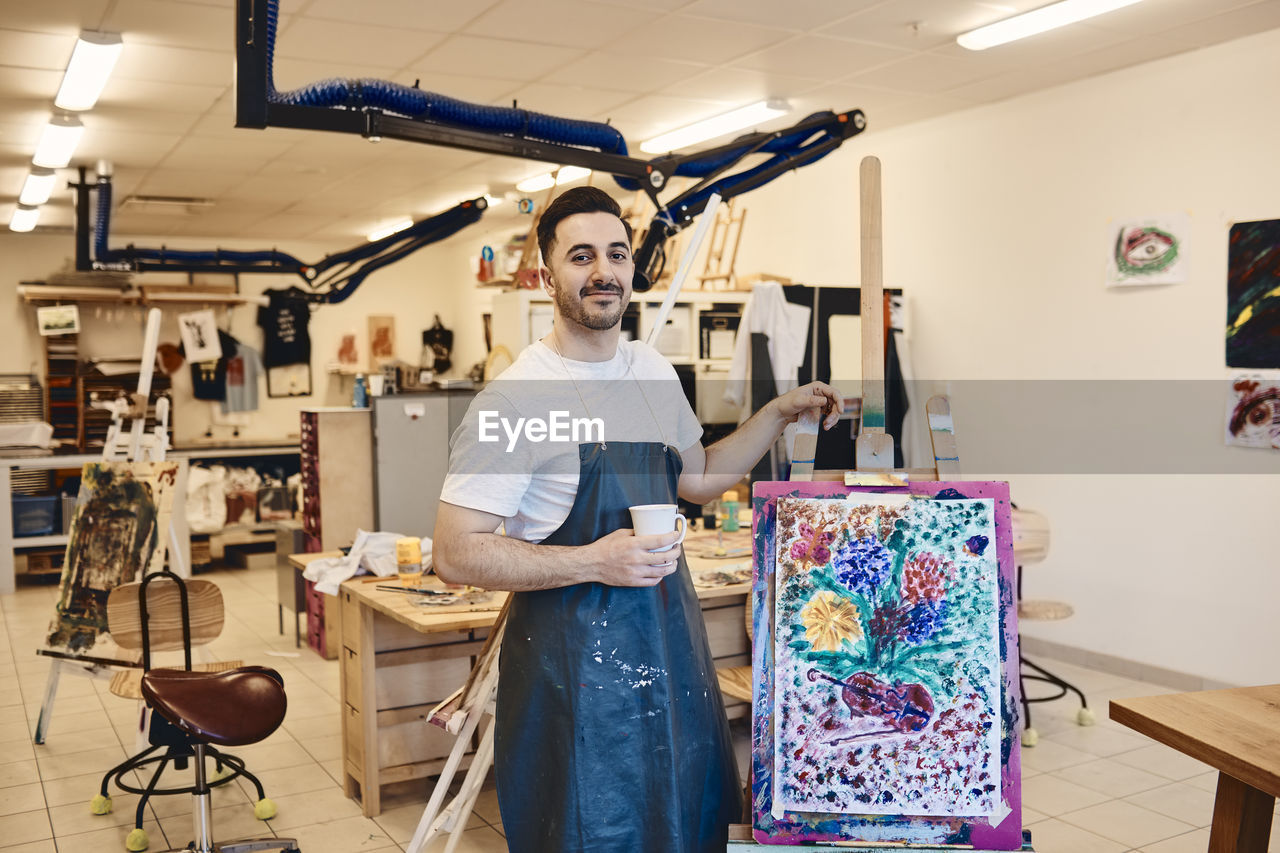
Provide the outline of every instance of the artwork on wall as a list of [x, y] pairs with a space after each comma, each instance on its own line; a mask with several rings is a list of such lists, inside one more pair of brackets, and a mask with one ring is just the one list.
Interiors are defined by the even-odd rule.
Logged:
[[47, 647], [69, 653], [85, 653], [94, 647], [99, 637], [107, 631], [106, 604], [111, 589], [163, 568], [171, 510], [179, 462], [98, 462], [83, 465], [81, 486], [71, 523], [55, 616], [49, 627]]
[[178, 315], [179, 331], [183, 346], [185, 358], [191, 364], [216, 361], [223, 356], [214, 312], [208, 309]]
[[78, 334], [80, 329], [78, 305], [65, 305], [43, 306], [37, 308], [37, 322], [39, 334], [43, 336], [52, 336], [66, 334]]
[[1259, 375], [1239, 375], [1231, 379], [1227, 400], [1225, 440], [1228, 445], [1262, 448], [1280, 449], [1280, 375], [1269, 378]]
[[268, 396], [273, 398], [286, 397], [307, 396], [312, 394], [311, 371], [309, 362], [271, 367], [267, 369], [267, 380]]
[[1114, 287], [1185, 283], [1188, 271], [1185, 242], [1189, 229], [1189, 217], [1184, 213], [1154, 218], [1124, 221], [1112, 226], [1107, 264], [1107, 286]]
[[370, 315], [368, 322], [368, 326], [370, 353], [370, 372], [381, 372], [381, 367], [395, 360], [395, 317], [388, 315]]
[[1237, 223], [1231, 226], [1229, 233], [1227, 289], [1226, 361], [1229, 368], [1280, 369], [1280, 219]]
[[824, 841], [925, 844], [968, 844], [986, 849], [1019, 849], [1021, 841], [1016, 612], [1008, 486], [1003, 483], [911, 483], [910, 494], [854, 493], [839, 483], [771, 483], [755, 485], [753, 612], [753, 814], [756, 839], [776, 843]]

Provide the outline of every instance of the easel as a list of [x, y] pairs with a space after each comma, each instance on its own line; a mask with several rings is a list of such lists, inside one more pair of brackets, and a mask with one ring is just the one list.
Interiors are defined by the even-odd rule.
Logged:
[[[164, 461], [168, 447], [168, 400], [162, 397], [156, 404], [157, 423], [152, 434], [145, 433], [147, 408], [155, 365], [161, 319], [161, 310], [152, 307], [148, 314], [141, 365], [136, 392], [128, 400], [120, 399], [108, 404], [95, 404], [112, 412], [113, 416], [103, 448], [103, 461], [154, 462]], [[139, 667], [138, 661], [80, 655], [48, 649], [38, 649], [37, 654], [53, 658], [34, 736], [35, 744], [43, 744], [47, 736], [60, 677], [64, 671], [100, 679], [111, 679], [115, 669]], [[180, 576], [187, 576], [182, 562], [182, 551], [171, 519], [168, 528], [168, 559]], [[125, 418], [130, 419], [130, 425], [125, 426]]]
[[[464, 685], [432, 710], [427, 720], [458, 737], [438, 778], [429, 801], [406, 849], [410, 853], [420, 853], [437, 835], [450, 834], [443, 853], [452, 853], [460, 840], [493, 760], [495, 718], [495, 702], [499, 670], [498, 663], [507, 614], [511, 601], [510, 596], [499, 613]], [[487, 715], [489, 719], [460, 789], [448, 805], [444, 805], [448, 790], [478, 727]]]
[[814, 470], [817, 439], [821, 418], [817, 415], [801, 416], [796, 425], [789, 479], [794, 481], [843, 480], [849, 486], [905, 487], [911, 477], [920, 480], [942, 480], [959, 476], [959, 462], [948, 397], [942, 395], [931, 397], [926, 404], [934, 460], [931, 467], [893, 470], [894, 452], [893, 436], [885, 432], [885, 345], [881, 189], [881, 171], [879, 158], [867, 156], [860, 163], [860, 219], [861, 257], [860, 308], [862, 380], [861, 423], [855, 446], [855, 470]]
[[[702, 287], [707, 287], [709, 282], [714, 284], [708, 289], [715, 290], [732, 290], [736, 288], [735, 265], [747, 211], [743, 208], [735, 214], [734, 207], [734, 200], [730, 199], [723, 209], [717, 211], [702, 274], [698, 277]], [[730, 250], [727, 264], [724, 259], [726, 249]]]

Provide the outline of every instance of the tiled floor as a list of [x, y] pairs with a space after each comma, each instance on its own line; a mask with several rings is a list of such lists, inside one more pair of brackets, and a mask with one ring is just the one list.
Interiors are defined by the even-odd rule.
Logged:
[[[1198, 763], [1106, 720], [1107, 699], [1166, 692], [1163, 688], [1064, 664], [1042, 661], [1083, 688], [1098, 712], [1098, 725], [1084, 729], [1074, 724], [1075, 708], [1065, 700], [1032, 706], [1041, 741], [1023, 752], [1025, 818], [1039, 853], [1199, 853], [1206, 850], [1216, 774]], [[114, 795], [111, 815], [92, 816], [87, 808], [104, 770], [134, 751], [136, 706], [108, 693], [105, 681], [64, 675], [47, 744], [35, 747], [31, 738], [46, 683], [48, 660], [33, 653], [52, 613], [56, 587], [22, 585], [16, 595], [0, 596], [0, 848], [30, 853], [108, 853], [123, 851], [137, 801], [133, 796]], [[385, 803], [382, 815], [368, 820], [340, 789], [339, 668], [277, 633], [276, 582], [273, 570], [215, 572], [203, 576], [219, 582], [228, 608], [228, 623], [214, 650], [216, 656], [272, 665], [285, 676], [290, 710], [283, 728], [262, 744], [232, 750], [246, 759], [280, 809], [277, 818], [265, 823], [253, 818], [250, 789], [233, 784], [215, 790], [214, 833], [222, 839], [275, 835], [296, 838], [305, 853], [402, 850], [412, 835], [429, 791], [425, 788]], [[156, 797], [147, 809], [145, 825], [153, 852], [187, 844], [191, 835], [189, 797]], [[490, 789], [481, 796], [458, 850], [462, 853], [485, 853], [507, 849], [494, 795]], [[745, 727], [735, 727], [741, 755], [746, 752]], [[1280, 829], [1273, 829], [1272, 845], [1280, 850]], [[429, 849], [443, 850], [443, 840]]]

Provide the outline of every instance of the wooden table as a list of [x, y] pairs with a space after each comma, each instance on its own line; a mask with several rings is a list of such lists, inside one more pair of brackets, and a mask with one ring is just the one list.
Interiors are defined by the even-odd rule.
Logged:
[[1220, 770], [1209, 845], [1209, 853], [1262, 853], [1267, 850], [1276, 796], [1280, 796], [1280, 685], [1265, 686], [1112, 700], [1109, 715], [1114, 720]]
[[[457, 608], [427, 609], [415, 603], [416, 596], [377, 590], [377, 584], [398, 584], [397, 578], [356, 577], [343, 583], [339, 591], [341, 692], [343, 699], [343, 753], [344, 793], [360, 801], [365, 816], [378, 816], [384, 786], [439, 774], [454, 743], [453, 736], [426, 722], [431, 709], [463, 684], [506, 596], [499, 592], [479, 610], [461, 611]], [[750, 665], [750, 644], [746, 634], [744, 614], [750, 583], [698, 590], [716, 667]], [[691, 571], [723, 570], [751, 562], [751, 553], [722, 560], [689, 558]], [[299, 569], [315, 558], [338, 556], [338, 552], [290, 555], [290, 561]], [[727, 548], [750, 547], [749, 532], [724, 536]], [[726, 701], [730, 718], [750, 712], [748, 703]]]

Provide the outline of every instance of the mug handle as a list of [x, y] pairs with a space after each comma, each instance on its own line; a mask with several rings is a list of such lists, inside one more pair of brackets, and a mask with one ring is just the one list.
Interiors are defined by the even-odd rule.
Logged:
[[677, 512], [676, 517], [679, 523], [680, 536], [673, 545], [682, 543], [684, 541], [688, 525], [687, 519], [681, 514]]

